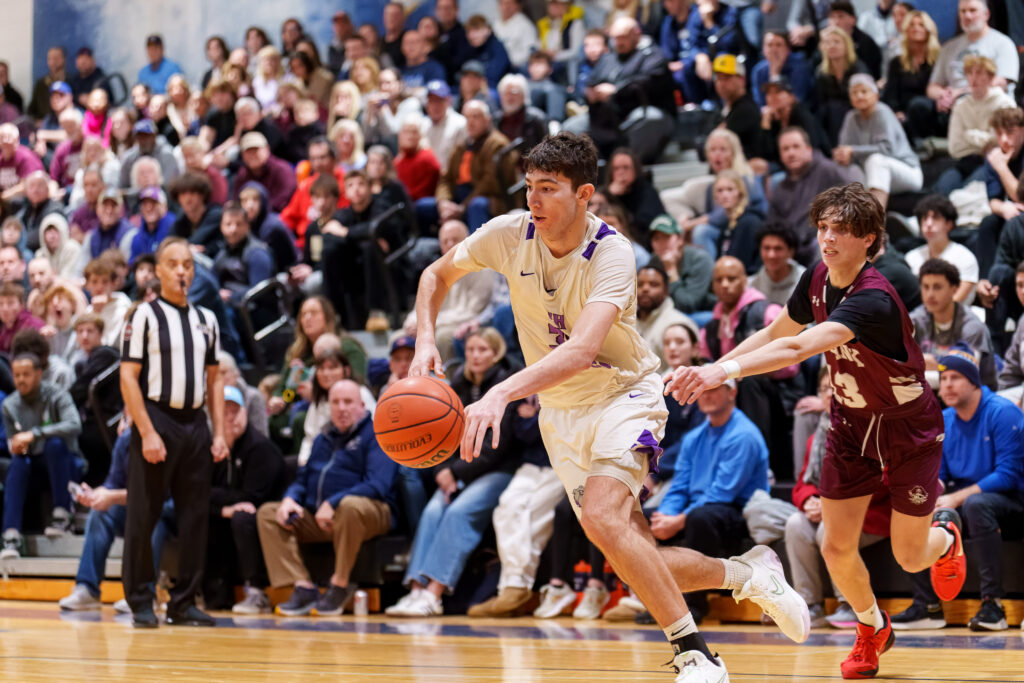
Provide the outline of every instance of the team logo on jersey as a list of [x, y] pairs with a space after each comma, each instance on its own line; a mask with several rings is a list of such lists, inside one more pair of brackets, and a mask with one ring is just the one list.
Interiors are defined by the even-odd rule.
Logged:
[[584, 485], [580, 485], [573, 490], [572, 494], [574, 503], [576, 507], [581, 509], [585, 486]]
[[132, 336], [133, 328], [131, 322], [126, 322], [124, 330], [124, 337], [125, 341], [130, 341]]
[[913, 505], [922, 505], [926, 503], [929, 497], [928, 493], [921, 485], [915, 485], [908, 493], [908, 498]]
[[821, 301], [816, 295], [812, 295], [811, 300], [812, 300], [812, 304], [815, 308], [816, 307], [820, 305]]

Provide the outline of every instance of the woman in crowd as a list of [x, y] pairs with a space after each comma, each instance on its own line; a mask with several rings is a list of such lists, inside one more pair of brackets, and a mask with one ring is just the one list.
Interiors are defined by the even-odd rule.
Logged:
[[206, 60], [212, 65], [204, 74], [201, 81], [201, 87], [205, 89], [209, 83], [217, 77], [222, 77], [222, 71], [228, 59], [229, 51], [225, 40], [220, 36], [212, 36], [207, 39], [205, 47]]
[[[340, 349], [332, 344], [326, 351], [321, 350], [316, 356], [314, 373], [311, 383], [310, 403], [305, 413], [303, 436], [298, 452], [298, 463], [301, 467], [307, 461], [315, 439], [330, 421], [330, 406], [327, 399], [331, 386], [338, 381], [352, 378], [352, 368], [347, 357]], [[360, 385], [360, 392], [365, 406], [372, 415], [376, 402], [371, 392], [364, 385]], [[328, 337], [334, 337], [333, 343], [338, 339], [333, 335], [324, 335], [319, 339], [324, 340]]]
[[[389, 616], [426, 617], [442, 614], [441, 596], [453, 591], [471, 554], [491, 521], [491, 514], [520, 461], [519, 449], [512, 436], [512, 424], [518, 404], [517, 400], [506, 407], [500, 427], [503, 436], [496, 450], [486, 438], [480, 455], [471, 462], [462, 461], [457, 454], [432, 470], [438, 487], [423, 512], [416, 532], [404, 583], [411, 591], [386, 612]], [[466, 364], [452, 374], [452, 387], [466, 406], [478, 400], [491, 388], [515, 371], [505, 358], [506, 343], [497, 330], [484, 327], [466, 336]]]
[[326, 333], [338, 334], [342, 341], [342, 351], [349, 360], [355, 375], [361, 381], [365, 377], [367, 362], [366, 352], [357, 341], [340, 330], [334, 309], [329, 300], [321, 296], [313, 296], [306, 299], [300, 308], [298, 324], [295, 329], [295, 339], [286, 353], [279, 380], [268, 403], [268, 411], [271, 415], [269, 424], [272, 437], [289, 450], [292, 442], [291, 419], [289, 407], [297, 401], [310, 398], [301, 396], [297, 393], [302, 382], [308, 382], [313, 373], [313, 347], [319, 337]]
[[608, 164], [608, 180], [607, 187], [609, 199], [620, 203], [632, 215], [638, 241], [646, 245], [650, 243], [648, 232], [651, 221], [658, 215], [666, 212], [657, 191], [643, 175], [643, 167], [636, 155], [629, 148], [618, 148], [611, 154]]
[[349, 72], [349, 79], [356, 84], [359, 89], [361, 95], [366, 95], [378, 89], [381, 69], [377, 60], [372, 57], [361, 57], [355, 61]]
[[331, 90], [334, 80], [330, 72], [317, 64], [315, 60], [307, 50], [297, 50], [290, 54], [288, 60], [290, 75], [300, 81], [306, 88], [307, 96], [315, 100], [323, 111], [327, 111], [329, 103]]
[[192, 122], [192, 113], [189, 108], [189, 100], [191, 91], [185, 78], [180, 74], [174, 74], [168, 81], [166, 86], [168, 102], [167, 109], [167, 118], [177, 132], [180, 139], [184, 139], [188, 134], [189, 127]]
[[265, 31], [261, 28], [256, 26], [250, 26], [245, 33], [244, 44], [249, 60], [250, 68], [256, 71], [259, 58], [259, 53], [263, 48], [271, 45], [272, 43]]
[[853, 74], [869, 73], [868, 68], [857, 58], [852, 38], [843, 29], [831, 26], [822, 30], [820, 34], [820, 46], [822, 58], [816, 75], [815, 86], [816, 101], [814, 108], [832, 145], [838, 144], [839, 132], [845, 117], [851, 106], [849, 98], [849, 79]]
[[109, 147], [112, 121], [109, 116], [109, 98], [107, 92], [101, 88], [96, 88], [90, 92], [87, 102], [87, 108], [83, 118], [82, 131], [85, 137], [99, 137], [102, 141], [104, 146]]
[[260, 49], [257, 55], [257, 68], [252, 81], [253, 95], [260, 104], [262, 109], [267, 110], [272, 108], [277, 102], [278, 88], [285, 74], [280, 51], [272, 45], [267, 45]]
[[398, 181], [394, 166], [393, 155], [390, 149], [383, 145], [373, 145], [367, 152], [367, 161], [364, 169], [369, 177], [371, 184], [371, 191], [374, 196], [382, 196], [385, 208], [402, 202], [411, 210], [411, 200], [403, 185]]
[[366, 156], [364, 152], [364, 139], [360, 125], [354, 121], [343, 119], [336, 122], [330, 131], [329, 138], [334, 144], [338, 153], [339, 164], [346, 173], [352, 170], [361, 169], [366, 165]]
[[910, 145], [902, 126], [889, 106], [879, 101], [877, 85], [869, 74], [855, 74], [850, 79], [850, 99], [854, 109], [847, 113], [839, 137], [839, 146], [833, 150], [833, 159], [839, 164], [848, 166], [855, 163], [864, 170], [867, 187], [885, 208], [891, 192], [915, 192], [922, 189], [923, 175], [919, 160]]
[[440, 53], [440, 48], [441, 28], [436, 18], [431, 15], [425, 15], [419, 21], [417, 25], [417, 29], [425, 43], [429, 46], [430, 50], [428, 57], [438, 62], [443, 63]]
[[940, 50], [937, 27], [932, 19], [926, 12], [915, 10], [908, 13], [901, 28], [902, 53], [890, 61], [881, 100], [893, 110], [911, 137], [924, 137], [927, 131], [915, 132], [907, 115], [911, 102], [914, 98], [927, 97], [926, 89]]
[[763, 225], [764, 216], [751, 209], [747, 185], [742, 176], [729, 168], [718, 174], [712, 186], [713, 205], [724, 214], [725, 224], [721, 230], [706, 224], [694, 232], [694, 244], [703, 248], [714, 258], [725, 255], [733, 256], [743, 262], [748, 274], [753, 274], [759, 266], [757, 235]]
[[337, 121], [342, 119], [357, 120], [362, 110], [362, 96], [357, 85], [349, 80], [336, 82], [331, 90], [327, 122], [327, 130], [331, 129]]
[[699, 225], [709, 224], [720, 230], [726, 223], [725, 215], [714, 207], [711, 188], [715, 177], [724, 170], [731, 169], [740, 174], [746, 181], [751, 210], [766, 216], [767, 204], [761, 179], [754, 174], [744, 153], [738, 136], [730, 130], [719, 128], [710, 133], [705, 143], [705, 154], [709, 167], [709, 174], [688, 179], [680, 187], [663, 190], [659, 195], [668, 211], [677, 221], [687, 235]]
[[109, 142], [109, 147], [119, 160], [123, 159], [128, 150], [135, 145], [134, 132], [134, 118], [128, 109], [119, 107], [110, 112], [111, 126], [111, 134]]

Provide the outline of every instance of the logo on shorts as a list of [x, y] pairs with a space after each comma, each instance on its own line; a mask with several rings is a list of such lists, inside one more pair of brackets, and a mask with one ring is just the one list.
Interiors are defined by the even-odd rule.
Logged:
[[922, 505], [927, 502], [929, 496], [926, 490], [922, 486], [918, 485], [909, 490], [908, 497], [912, 505]]
[[584, 493], [584, 485], [580, 485], [573, 490], [572, 494], [574, 503], [576, 507], [581, 509], [582, 501]]

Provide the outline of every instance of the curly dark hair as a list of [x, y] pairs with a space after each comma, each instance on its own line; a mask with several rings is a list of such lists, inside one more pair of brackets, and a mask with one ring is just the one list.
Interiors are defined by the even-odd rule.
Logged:
[[547, 137], [530, 150], [524, 159], [526, 172], [539, 171], [561, 175], [569, 179], [573, 190], [584, 184], [596, 185], [598, 178], [598, 155], [596, 147], [588, 135], [577, 135], [563, 131], [553, 136]]
[[917, 219], [922, 222], [929, 214], [933, 213], [947, 221], [955, 224], [958, 217], [958, 213], [956, 207], [946, 196], [937, 194], [931, 194], [924, 197], [918, 202], [914, 208], [914, 214]]
[[953, 288], [959, 287], [961, 280], [960, 274], [958, 268], [949, 262], [939, 258], [931, 258], [924, 262], [920, 267], [918, 276], [920, 282], [927, 275], [937, 275], [946, 278]]
[[867, 250], [867, 258], [872, 259], [882, 247], [882, 239], [885, 233], [885, 211], [879, 201], [859, 181], [847, 185], [832, 187], [818, 194], [811, 205], [809, 217], [812, 225], [817, 229], [823, 222], [833, 222], [845, 227], [854, 236], [859, 238], [874, 235], [875, 239]]

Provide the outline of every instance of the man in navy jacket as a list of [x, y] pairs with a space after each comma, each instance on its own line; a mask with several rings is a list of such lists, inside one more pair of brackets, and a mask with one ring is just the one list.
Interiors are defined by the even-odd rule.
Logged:
[[[396, 498], [394, 484], [398, 465], [384, 454], [376, 440], [371, 418], [362, 401], [359, 385], [350, 380], [341, 380], [332, 386], [328, 395], [331, 423], [314, 442], [309, 459], [298, 471], [295, 482], [288, 488], [282, 501], [261, 505], [258, 514], [258, 528], [271, 586], [294, 586], [291, 599], [277, 606], [277, 613], [291, 617], [313, 613], [323, 616], [340, 614], [356, 588], [348, 578], [362, 542], [391, 530], [395, 514]], [[335, 553], [335, 569], [326, 592], [321, 596], [300, 556], [299, 543], [329, 542], [333, 542]]]

